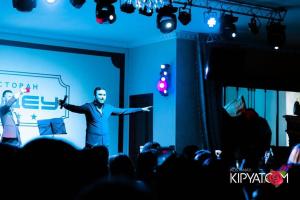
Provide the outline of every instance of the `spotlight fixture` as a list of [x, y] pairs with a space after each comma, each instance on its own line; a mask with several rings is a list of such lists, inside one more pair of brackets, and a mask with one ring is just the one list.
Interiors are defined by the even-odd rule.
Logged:
[[126, 0], [129, 1], [134, 1], [134, 6], [138, 9], [139, 13], [139, 14], [150, 17], [151, 16], [153, 15], [154, 11], [159, 9], [165, 4], [164, 1], [165, 0]]
[[183, 25], [186, 25], [190, 23], [191, 19], [191, 8], [186, 8], [186, 6], [184, 7], [179, 8], [179, 12], [178, 19]]
[[148, 16], [148, 17], [153, 15], [153, 8], [149, 7], [145, 5], [144, 6], [139, 8], [139, 14], [146, 16]]
[[57, 1], [55, 0], [47, 0], [47, 3], [52, 4], [53, 4]]
[[207, 21], [208, 26], [211, 28], [213, 28], [216, 24], [217, 22], [215, 17], [210, 17]]
[[223, 13], [221, 17], [221, 30], [220, 30], [223, 37], [225, 37], [227, 39], [231, 39], [236, 37], [237, 36], [236, 29], [236, 25], [234, 23], [238, 21], [238, 17], [236, 17], [231, 14], [229, 14]]
[[249, 30], [255, 35], [257, 35], [259, 32], [260, 26], [261, 28], [261, 23], [259, 19], [255, 16], [253, 16], [250, 21], [250, 23], [248, 23]]
[[34, 7], [35, 9], [36, 5], [36, 0], [13, 0], [13, 7], [17, 9], [18, 11], [25, 12], [29, 12], [33, 10]]
[[272, 45], [273, 48], [277, 50], [283, 46], [285, 42], [286, 38], [285, 31], [285, 25], [284, 25], [279, 22], [276, 22], [272, 21], [270, 22], [269, 22], [266, 28], [267, 30], [267, 38], [270, 45]]
[[74, 7], [79, 9], [80, 8], [82, 7], [86, 0], [70, 0], [70, 2]]
[[114, 6], [112, 4], [116, 2], [118, 0], [95, 0], [96, 4], [96, 21], [101, 24], [111, 24], [115, 22], [116, 20], [116, 15]]
[[157, 19], [156, 23], [158, 28], [159, 28], [162, 33], [169, 33], [176, 29], [177, 27], [177, 22], [176, 15], [173, 13], [176, 13], [178, 9], [177, 7], [174, 7], [170, 4], [168, 4], [158, 9]]
[[204, 12], [204, 18], [205, 22], [208, 26], [210, 28], [214, 28], [216, 26], [217, 22], [217, 18], [218, 16], [216, 12], [212, 12], [211, 10], [206, 11], [208, 12]]
[[120, 5], [121, 3], [120, 8], [120, 9], [122, 12], [129, 13], [133, 13], [135, 10], [135, 8], [132, 2], [132, 0], [125, 0], [125, 2], [124, 0], [122, 4], [120, 0]]

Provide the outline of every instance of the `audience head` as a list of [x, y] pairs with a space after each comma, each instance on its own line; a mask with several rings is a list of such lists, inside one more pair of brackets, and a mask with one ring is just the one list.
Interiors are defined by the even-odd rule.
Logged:
[[159, 143], [155, 142], [147, 142], [143, 147], [141, 152], [147, 152], [149, 150], [154, 150], [159, 151], [161, 147]]
[[[80, 167], [78, 165], [78, 151], [70, 144], [61, 140], [43, 138], [33, 140], [28, 143], [20, 150], [22, 162], [22, 168], [27, 173], [23, 173], [21, 180], [23, 184], [22, 188], [25, 188], [26, 194], [29, 196], [25, 198], [41, 198], [40, 194], [48, 197], [46, 198], [70, 198], [74, 196], [79, 186], [78, 179]], [[33, 191], [32, 188], [36, 188]]]
[[137, 167], [137, 178], [146, 181], [148, 181], [153, 178], [156, 172], [158, 160], [157, 162], [158, 154], [159, 153], [155, 150], [151, 150], [151, 149], [147, 151], [145, 151], [143, 152], [138, 155], [136, 169]]
[[182, 152], [182, 155], [185, 159], [190, 160], [194, 160], [195, 154], [199, 149], [197, 145], [189, 145], [185, 146]]
[[84, 173], [85, 174], [84, 179], [85, 184], [91, 183], [92, 182], [100, 178], [107, 176], [109, 172], [108, 165], [109, 154], [108, 150], [106, 146], [100, 145], [101, 146], [96, 146], [92, 148], [88, 149], [83, 149], [80, 153], [81, 157], [81, 163], [82, 167], [81, 169]]
[[135, 169], [133, 164], [129, 157], [127, 155], [123, 154], [120, 153], [111, 157], [109, 160], [109, 166], [110, 172], [112, 176], [130, 178], [134, 178], [135, 176]]
[[212, 157], [212, 155], [210, 151], [206, 150], [200, 150], [196, 151], [194, 159], [195, 160], [202, 164], [205, 160]]

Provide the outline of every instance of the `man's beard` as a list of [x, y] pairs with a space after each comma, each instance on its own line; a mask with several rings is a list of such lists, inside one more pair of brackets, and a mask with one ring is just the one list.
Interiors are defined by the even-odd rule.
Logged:
[[102, 108], [102, 107], [104, 103], [100, 103], [96, 98], [94, 101], [94, 103], [98, 108]]

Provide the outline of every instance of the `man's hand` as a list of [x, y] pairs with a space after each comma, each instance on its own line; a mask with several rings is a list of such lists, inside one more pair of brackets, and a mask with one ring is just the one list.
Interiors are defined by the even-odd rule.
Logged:
[[24, 87], [23, 86], [20, 90], [21, 95], [22, 94], [27, 92], [26, 88]]
[[20, 92], [21, 94], [25, 93], [29, 93], [30, 91], [30, 87], [22, 87], [21, 89], [20, 87]]
[[62, 99], [59, 99], [58, 101], [60, 108], [64, 107], [65, 103]]
[[152, 107], [153, 106], [149, 106], [147, 107], [143, 107], [142, 110], [143, 111], [149, 112]]
[[61, 99], [58, 100], [60, 107], [61, 110], [66, 104], [67, 96], [66, 94], [63, 100]]
[[22, 95], [25, 93], [29, 92], [29, 90], [27, 88], [23, 87], [21, 88], [20, 89], [20, 90], [14, 94], [14, 97], [17, 99]]

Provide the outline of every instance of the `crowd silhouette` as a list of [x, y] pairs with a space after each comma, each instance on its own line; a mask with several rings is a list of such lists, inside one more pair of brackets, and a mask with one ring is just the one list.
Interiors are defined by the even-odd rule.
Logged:
[[[7, 199], [73, 199], [77, 200], [98, 199], [115, 199], [119, 197], [130, 199], [158, 200], [179, 198], [192, 199], [196, 197], [202, 199], [229, 199], [246, 200], [251, 199], [255, 200], [274, 199], [292, 199], [297, 193], [297, 186], [299, 185], [300, 143], [289, 151], [289, 158], [277, 157], [277, 154], [270, 154], [271, 147], [271, 131], [267, 122], [252, 109], [244, 109], [238, 116], [231, 116], [223, 109], [223, 120], [221, 126], [221, 149], [201, 149], [195, 145], [187, 145], [182, 152], [177, 152], [173, 146], [163, 148], [159, 143], [150, 141], [144, 144], [136, 160], [132, 160], [128, 155], [121, 153], [110, 155], [106, 146], [99, 146], [89, 149], [77, 149], [66, 141], [46, 138], [39, 138], [31, 141], [19, 148], [5, 144], [0, 144], [0, 159], [2, 174], [0, 184], [2, 196], [8, 197]], [[288, 174], [288, 180], [276, 187], [269, 183], [230, 183], [230, 172], [245, 172], [245, 168], [250, 173], [268, 173], [276, 170]]]
[[[2, 165], [1, 194], [12, 199], [42, 199], [46, 198], [57, 199], [82, 199], [114, 198], [121, 194], [131, 199], [163, 199], [176, 198], [183, 196], [188, 199], [207, 191], [218, 191], [209, 193], [210, 199], [269, 199], [269, 197], [282, 197], [286, 199], [296, 192], [296, 187], [299, 182], [300, 144], [294, 147], [287, 161], [282, 160], [282, 166], [289, 174], [289, 182], [275, 188], [272, 184], [235, 184], [229, 183], [229, 173], [233, 166], [227, 161], [227, 157], [217, 156], [212, 151], [200, 149], [195, 145], [187, 146], [180, 154], [171, 148], [162, 152], [159, 144], [149, 142], [138, 156], [136, 161], [132, 161], [126, 154], [121, 153], [110, 156], [106, 146], [101, 146], [91, 149], [78, 150], [66, 142], [60, 140], [41, 138], [29, 142], [22, 148], [18, 148], [4, 144], [0, 144], [0, 161]], [[259, 166], [250, 169], [270, 171], [273, 165], [267, 162], [262, 169], [260, 161]]]

